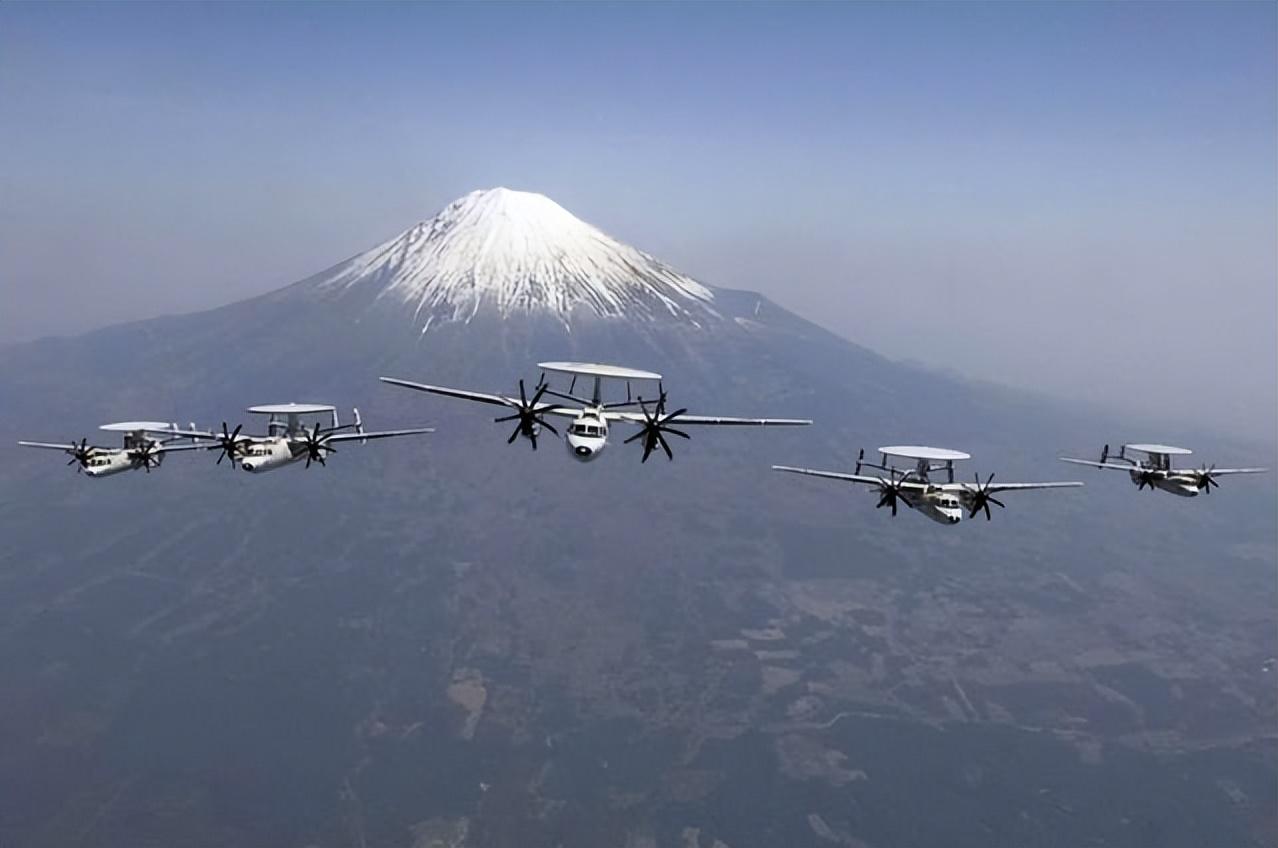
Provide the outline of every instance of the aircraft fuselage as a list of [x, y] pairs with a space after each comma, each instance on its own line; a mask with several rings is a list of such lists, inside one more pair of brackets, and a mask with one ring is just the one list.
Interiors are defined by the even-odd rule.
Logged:
[[[133, 452], [160, 443], [141, 434], [130, 434], [125, 437], [123, 449], [110, 449], [96, 448], [81, 470], [86, 475], [92, 478], [108, 477], [128, 471], [145, 469], [145, 465]], [[155, 452], [150, 457], [151, 467], [158, 467], [163, 462], [164, 452]]]
[[608, 422], [598, 409], [587, 408], [573, 420], [567, 429], [565, 436], [565, 443], [572, 457], [581, 462], [590, 462], [597, 458], [607, 446], [608, 430]]
[[[1180, 474], [1173, 471], [1166, 471], [1164, 476], [1150, 480], [1146, 483], [1160, 490], [1182, 497], [1197, 497], [1201, 492], [1196, 475]], [[1133, 469], [1129, 474], [1132, 483], [1139, 487], [1142, 479], [1142, 470]], [[1143, 470], [1147, 473], [1148, 469]]]
[[[92, 478], [100, 478], [142, 468], [141, 464], [135, 461], [128, 450], [121, 449], [99, 450], [94, 452], [82, 469], [84, 474]], [[163, 454], [157, 454], [152, 461], [157, 464], [161, 461]]]
[[262, 473], [280, 468], [305, 458], [307, 454], [305, 443], [300, 439], [296, 440], [288, 436], [273, 436], [265, 438], [256, 439], [245, 448], [241, 455], [239, 464], [242, 469], [251, 473]]
[[[936, 490], [923, 493], [903, 493], [900, 499], [909, 507], [935, 522], [947, 525], [958, 524], [964, 517], [964, 510], [961, 499], [956, 493], [942, 490]], [[875, 497], [880, 496], [876, 490]]]

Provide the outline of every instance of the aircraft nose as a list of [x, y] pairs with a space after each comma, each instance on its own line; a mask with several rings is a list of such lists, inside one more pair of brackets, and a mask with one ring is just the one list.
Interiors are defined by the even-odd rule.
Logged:
[[582, 457], [586, 457], [590, 455], [593, 451], [588, 446], [582, 445], [577, 445], [574, 450], [577, 455]]

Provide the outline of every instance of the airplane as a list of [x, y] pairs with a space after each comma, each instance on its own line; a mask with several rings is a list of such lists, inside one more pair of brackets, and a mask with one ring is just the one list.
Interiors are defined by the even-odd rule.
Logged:
[[[76, 471], [92, 478], [104, 477], [128, 471], [142, 469], [148, 472], [160, 466], [165, 455], [170, 452], [195, 449], [202, 446], [190, 444], [175, 444], [178, 425], [152, 421], [131, 421], [106, 424], [100, 427], [102, 431], [123, 433], [123, 448], [113, 448], [89, 445], [87, 438], [78, 443], [63, 444], [26, 441], [18, 441], [19, 445], [37, 448], [61, 450], [72, 457], [66, 465], [77, 465]], [[151, 436], [157, 432], [173, 438], [157, 439]]]
[[[1192, 451], [1182, 448], [1157, 444], [1128, 444], [1121, 446], [1116, 457], [1111, 457], [1108, 443], [1103, 449], [1099, 461], [1060, 457], [1061, 461], [1103, 469], [1128, 471], [1131, 482], [1141, 490], [1147, 487], [1152, 491], [1158, 489], [1183, 497], [1194, 497], [1200, 494], [1210, 494], [1212, 487], [1219, 488], [1216, 477], [1237, 474], [1263, 473], [1267, 468], [1219, 468], [1204, 465], [1198, 469], [1174, 469], [1171, 457], [1192, 455]], [[1127, 457], [1128, 450], [1147, 455], [1147, 459]]]
[[[974, 518], [983, 509], [988, 522], [991, 518], [990, 503], [1002, 508], [1004, 504], [993, 496], [999, 492], [1038, 489], [1081, 487], [1081, 482], [1008, 483], [993, 484], [993, 472], [982, 484], [979, 473], [972, 484], [954, 481], [954, 462], [970, 459], [970, 454], [958, 451], [922, 446], [888, 446], [879, 448], [881, 459], [877, 464], [864, 461], [864, 450], [860, 450], [855, 470], [852, 474], [775, 465], [773, 470], [859, 483], [874, 487], [879, 498], [876, 508], [890, 507], [894, 517], [901, 503], [938, 523], [951, 525], [959, 523], [963, 517]], [[904, 470], [891, 465], [888, 457], [901, 458], [914, 461], [914, 467]], [[945, 472], [946, 482], [933, 482], [931, 475], [935, 472]], [[862, 475], [862, 467], [872, 468], [887, 474]]]
[[[674, 458], [666, 435], [689, 439], [690, 435], [671, 425], [729, 425], [798, 426], [812, 424], [809, 419], [743, 418], [689, 415], [684, 407], [667, 413], [666, 396], [661, 375], [653, 372], [596, 363], [566, 362], [539, 362], [543, 373], [530, 399], [521, 378], [518, 398], [431, 385], [390, 377], [380, 377], [381, 381], [406, 388], [505, 407], [514, 413], [494, 418], [495, 422], [517, 422], [506, 443], [513, 444], [518, 437], [526, 438], [535, 451], [543, 427], [559, 437], [559, 431], [544, 418], [548, 415], [570, 418], [564, 440], [570, 455], [579, 462], [589, 462], [598, 458], [607, 446], [610, 423], [617, 422], [639, 425], [640, 431], [623, 441], [627, 444], [642, 439], [642, 463], [656, 450], [662, 449], [669, 460]], [[626, 382], [626, 401], [604, 402], [602, 386], [606, 379]], [[658, 382], [658, 396], [654, 399], [631, 395], [631, 381]], [[546, 371], [571, 375], [572, 379], [567, 393], [550, 389], [545, 379]], [[593, 382], [590, 397], [582, 397], [574, 394], [579, 377]], [[570, 403], [542, 402], [547, 395]]]
[[[229, 457], [232, 470], [238, 465], [242, 470], [253, 473], [265, 472], [304, 460], [307, 469], [314, 461], [326, 466], [326, 454], [336, 453], [335, 443], [358, 440], [362, 445], [369, 440], [434, 432], [434, 428], [417, 428], [375, 432], [364, 432], [359, 410], [353, 409], [354, 423], [340, 426], [336, 407], [330, 405], [289, 403], [252, 406], [247, 409], [248, 413], [268, 415], [267, 435], [241, 435], [242, 424], [230, 430], [224, 421], [221, 432], [205, 431], [170, 431], [177, 435], [203, 441], [213, 441], [217, 444], [198, 446], [210, 450], [221, 450], [216, 465]], [[317, 421], [309, 429], [300, 421], [303, 415], [332, 415], [331, 428], [323, 429]]]

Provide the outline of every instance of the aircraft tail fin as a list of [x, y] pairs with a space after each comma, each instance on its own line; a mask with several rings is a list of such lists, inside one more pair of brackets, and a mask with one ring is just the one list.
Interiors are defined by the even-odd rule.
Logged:
[[[355, 429], [355, 431], [360, 434], [364, 434], [364, 429], [362, 425], [362, 420], [358, 408], [352, 407]], [[362, 439], [360, 444], [366, 444], [367, 440]]]

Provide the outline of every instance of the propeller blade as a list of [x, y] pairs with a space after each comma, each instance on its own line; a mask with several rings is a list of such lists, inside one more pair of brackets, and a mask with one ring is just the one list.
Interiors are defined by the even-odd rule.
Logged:
[[686, 407], [669, 414], [665, 413], [666, 394], [663, 389], [659, 389], [659, 396], [654, 409], [650, 411], [647, 400], [642, 397], [637, 398], [644, 420], [641, 431], [622, 441], [628, 443], [644, 438], [644, 454], [640, 462], [644, 462], [657, 447], [661, 448], [669, 460], [673, 460], [673, 452], [665, 437], [666, 433], [685, 439], [691, 439], [687, 433], [668, 426], [669, 422], [687, 412]]

